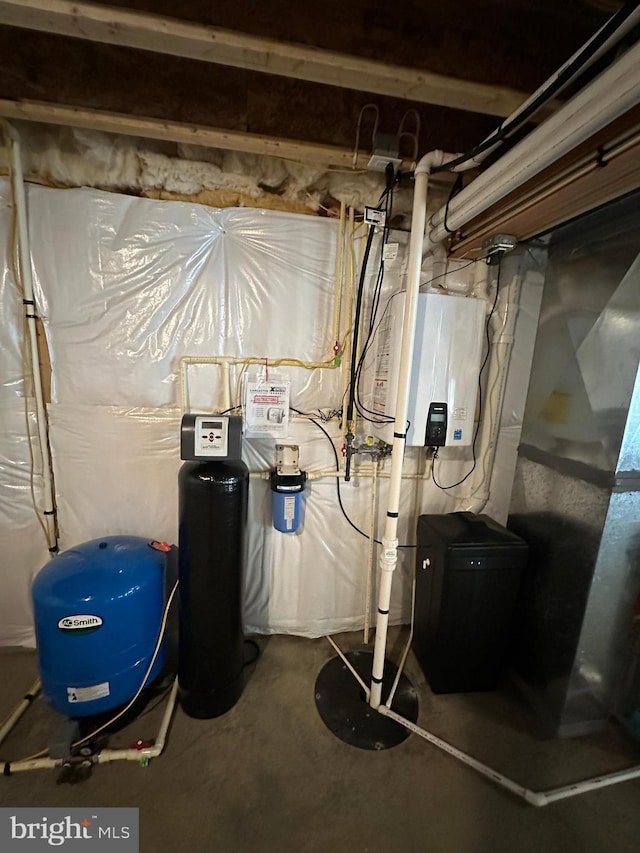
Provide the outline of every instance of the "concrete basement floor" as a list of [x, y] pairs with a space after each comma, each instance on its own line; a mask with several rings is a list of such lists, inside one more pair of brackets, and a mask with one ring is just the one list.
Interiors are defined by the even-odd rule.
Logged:
[[[145, 768], [125, 761], [96, 767], [90, 779], [78, 785], [56, 785], [57, 771], [40, 770], [0, 779], [0, 806], [139, 806], [142, 853], [254, 853], [371, 853], [384, 850], [393, 853], [554, 853], [617, 853], [640, 850], [640, 779], [537, 808], [522, 802], [415, 735], [390, 751], [367, 752], [343, 744], [326, 729], [314, 707], [314, 683], [319, 670], [334, 653], [327, 641], [280, 636], [260, 640], [262, 655], [252, 670], [241, 701], [222, 718], [198, 722], [177, 709], [165, 753]], [[640, 763], [639, 755], [613, 726], [603, 734], [573, 740], [549, 741], [535, 739], [533, 718], [509, 690], [488, 694], [433, 696], [412, 655], [406, 669], [420, 697], [419, 724], [528, 787], [539, 791]], [[4, 717], [33, 682], [36, 671], [35, 654], [29, 650], [0, 650], [0, 717]], [[54, 717], [43, 701], [38, 699], [0, 749], [3, 758], [19, 758], [45, 746]], [[111, 738], [110, 747], [127, 746], [136, 738], [150, 739], [156, 734], [163, 706], [159, 706]], [[361, 633], [336, 637], [343, 649], [360, 647]], [[396, 658], [403, 633], [394, 630], [392, 658]]]

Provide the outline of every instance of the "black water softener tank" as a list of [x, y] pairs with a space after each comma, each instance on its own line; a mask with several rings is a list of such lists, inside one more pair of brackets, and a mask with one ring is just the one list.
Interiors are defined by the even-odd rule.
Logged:
[[249, 472], [241, 457], [241, 417], [190, 414], [183, 417], [181, 433], [181, 458], [187, 460], [179, 472], [179, 579], [180, 583], [179, 690], [180, 703], [187, 714], [199, 718], [216, 717], [228, 711], [240, 698], [243, 686], [242, 582], [244, 559], [244, 542], [248, 503]]

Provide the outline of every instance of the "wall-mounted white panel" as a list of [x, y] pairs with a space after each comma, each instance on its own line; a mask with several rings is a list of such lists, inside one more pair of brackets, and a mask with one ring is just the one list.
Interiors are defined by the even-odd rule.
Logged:
[[[407, 445], [422, 447], [430, 444], [425, 435], [430, 404], [446, 405], [446, 446], [470, 446], [473, 440], [475, 413], [486, 304], [482, 300], [434, 293], [420, 293], [418, 297], [415, 339], [408, 412]], [[388, 419], [394, 418], [401, 350], [403, 317], [406, 299], [404, 293], [399, 293], [390, 300], [378, 332], [376, 359], [373, 374], [372, 411], [382, 420], [373, 427], [373, 432], [389, 444], [393, 442], [394, 425]]]

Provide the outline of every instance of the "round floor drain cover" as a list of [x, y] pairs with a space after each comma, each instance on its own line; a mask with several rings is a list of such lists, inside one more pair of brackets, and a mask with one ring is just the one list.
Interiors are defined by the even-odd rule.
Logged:
[[[366, 702], [364, 691], [340, 656], [328, 660], [320, 673], [315, 684], [315, 701], [320, 716], [331, 732], [343, 741], [358, 748], [372, 750], [385, 750], [401, 743], [411, 734], [405, 727], [373, 710]], [[411, 722], [417, 722], [419, 704], [416, 691], [407, 677], [402, 673], [391, 709]], [[368, 651], [353, 651], [344, 655], [366, 685], [370, 684], [372, 668], [373, 654]], [[385, 667], [382, 696], [385, 701], [390, 691], [397, 673], [397, 667], [387, 661]]]

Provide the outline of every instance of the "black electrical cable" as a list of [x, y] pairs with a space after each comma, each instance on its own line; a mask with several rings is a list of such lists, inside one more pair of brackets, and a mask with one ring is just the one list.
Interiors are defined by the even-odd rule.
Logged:
[[478, 419], [472, 443], [472, 455], [473, 461], [471, 469], [458, 481], [447, 486], [443, 486], [437, 481], [435, 471], [435, 463], [438, 458], [438, 450], [436, 450], [433, 456], [431, 471], [432, 480], [439, 489], [446, 491], [456, 487], [465, 482], [475, 470], [477, 462], [475, 447], [480, 428], [482, 412], [482, 375], [488, 360], [491, 351], [490, 330], [490, 326], [493, 315], [496, 309], [499, 295], [500, 285], [500, 267], [498, 264], [496, 284], [496, 291], [492, 307], [486, 322], [485, 330], [487, 346], [487, 351], [480, 369], [478, 381]]
[[462, 188], [463, 177], [461, 172], [459, 173], [456, 178], [451, 187], [448, 195], [445, 207], [443, 226], [446, 232], [450, 234], [454, 234], [454, 230], [448, 227], [448, 217], [450, 204], [454, 196], [458, 194]]
[[534, 114], [574, 79], [584, 65], [638, 8], [638, 0], [629, 0], [607, 21], [595, 38], [583, 47], [572, 62], [560, 72], [555, 80], [519, 114], [513, 120], [503, 122], [484, 140], [466, 153], [442, 165], [433, 167], [432, 174], [442, 171], [450, 171], [485, 152], [490, 148], [501, 143], [511, 136], [532, 118]]
[[364, 293], [364, 283], [367, 265], [375, 232], [374, 227], [370, 227], [362, 263], [356, 301], [356, 306], [352, 336], [352, 343], [350, 369], [350, 382], [349, 395], [346, 415], [348, 423], [353, 420], [353, 414], [355, 399], [355, 368], [357, 355], [358, 339], [358, 331]]
[[[360, 399], [360, 383], [365, 359], [379, 325], [376, 321], [379, 308], [385, 269], [384, 264], [384, 247], [388, 240], [390, 229], [389, 225], [393, 209], [393, 194], [395, 182], [390, 184], [386, 199], [385, 218], [385, 225], [380, 246], [380, 258], [378, 272], [372, 298], [368, 332], [355, 372], [352, 378], [354, 385], [354, 401], [357, 412], [363, 420], [378, 424], [393, 423], [394, 417], [381, 415], [365, 406]], [[388, 306], [387, 301], [383, 316]], [[374, 414], [374, 418], [367, 417]]]
[[[291, 407], [290, 410], [306, 418], [319, 429], [321, 430], [329, 442], [333, 451], [336, 467], [336, 472], [339, 472], [340, 466], [338, 454], [333, 440], [326, 429], [316, 420], [306, 413]], [[340, 509], [344, 517], [351, 527], [362, 536], [369, 540], [370, 536], [360, 529], [349, 517], [343, 505], [340, 486], [340, 477], [336, 475], [336, 484], [337, 496]], [[404, 544], [397, 547], [400, 549], [413, 549], [417, 547], [416, 545]], [[381, 545], [381, 541], [374, 538], [375, 543]]]
[[[352, 421], [355, 402], [355, 376], [361, 312], [364, 295], [364, 288], [367, 266], [375, 232], [375, 227], [371, 226], [369, 231], [360, 273], [356, 302], [356, 306], [352, 336], [349, 395], [346, 416], [348, 422]], [[381, 205], [383, 201], [387, 202], [389, 195], [392, 191], [395, 181], [392, 164], [387, 164], [392, 167], [386, 171], [386, 187], [380, 197], [377, 209], [381, 209]], [[387, 223], [385, 218], [385, 232], [387, 229]]]

